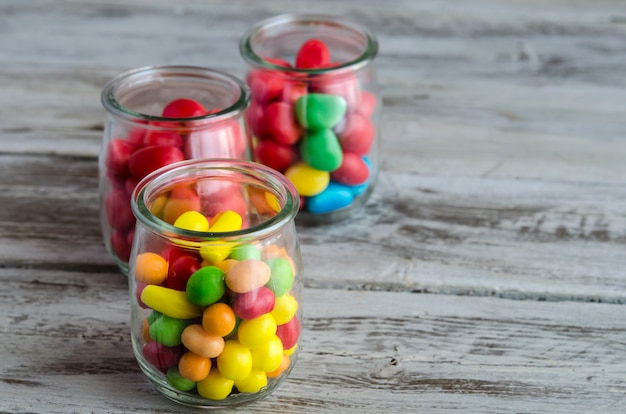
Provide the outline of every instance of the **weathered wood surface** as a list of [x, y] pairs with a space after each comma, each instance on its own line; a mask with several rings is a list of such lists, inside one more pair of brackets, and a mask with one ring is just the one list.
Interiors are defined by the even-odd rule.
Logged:
[[467, 2], [437, 1], [267, 1], [256, 3], [239, 0], [129, 1], [0, 1], [0, 398], [0, 412], [188, 412], [159, 396], [141, 374], [132, 357], [128, 335], [126, 284], [103, 249], [98, 222], [97, 164], [104, 114], [99, 101], [99, 90], [110, 77], [134, 67], [155, 64], [189, 64], [210, 66], [242, 75], [244, 69], [236, 47], [244, 29], [262, 18], [288, 11], [336, 12], [359, 19], [377, 32], [382, 48], [377, 62], [384, 103], [381, 177], [370, 201], [358, 215], [336, 226], [299, 227], [306, 277], [304, 342], [300, 360], [290, 379], [271, 398], [241, 410], [245, 412], [552, 412], [626, 412], [626, 320], [623, 306], [626, 300], [626, 3], [618, 0], [581, 1], [483, 0]]

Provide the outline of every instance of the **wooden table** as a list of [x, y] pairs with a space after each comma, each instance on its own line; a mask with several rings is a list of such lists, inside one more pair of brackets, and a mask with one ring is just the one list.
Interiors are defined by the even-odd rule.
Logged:
[[301, 356], [288, 381], [270, 397], [238, 411], [271, 413], [330, 412], [622, 413], [626, 411], [626, 5], [621, 0], [577, 0], [380, 1], [206, 0], [0, 1], [0, 412], [23, 413], [191, 412], [161, 397], [143, 376], [132, 355], [129, 334], [127, 282], [104, 251], [98, 221], [97, 160], [105, 116], [98, 97], [103, 84], [117, 73], [148, 64], [184, 64], [210, 66], [242, 76], [245, 68], [238, 54], [238, 38], [254, 22], [287, 11], [333, 12], [358, 19], [379, 34], [380, 52], [377, 63], [384, 102], [381, 179], [363, 211], [333, 227], [299, 227], [305, 270], [305, 323]]

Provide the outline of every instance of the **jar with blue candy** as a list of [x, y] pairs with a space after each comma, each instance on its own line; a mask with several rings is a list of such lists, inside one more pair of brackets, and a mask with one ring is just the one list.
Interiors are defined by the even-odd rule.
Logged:
[[134, 354], [142, 371], [164, 396], [176, 402], [193, 407], [228, 407], [251, 402], [267, 396], [286, 379], [297, 360], [302, 322], [301, 300], [302, 282], [302, 263], [294, 219], [299, 209], [299, 197], [291, 182], [275, 170], [255, 162], [230, 159], [198, 159], [178, 162], [158, 169], [140, 181], [133, 192], [132, 209], [137, 220], [129, 264], [131, 335]]
[[316, 223], [333, 222], [346, 217], [364, 203], [373, 189], [378, 173], [379, 118], [382, 104], [379, 94], [374, 62], [378, 49], [377, 41], [373, 33], [359, 23], [338, 16], [307, 14], [287, 14], [265, 20], [252, 27], [241, 39], [240, 52], [248, 67], [247, 83], [251, 91], [252, 102], [246, 113], [246, 119], [254, 137], [254, 156], [256, 160], [285, 174], [296, 187], [301, 197], [301, 212], [298, 217]]

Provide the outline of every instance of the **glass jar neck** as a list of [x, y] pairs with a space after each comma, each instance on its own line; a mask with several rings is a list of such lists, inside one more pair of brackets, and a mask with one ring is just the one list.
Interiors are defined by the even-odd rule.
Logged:
[[[365, 27], [357, 23], [342, 17], [319, 14], [284, 14], [263, 21], [252, 27], [242, 38], [240, 42], [240, 52], [245, 61], [253, 67], [261, 68], [298, 75], [316, 75], [360, 70], [370, 65], [378, 53], [378, 43], [374, 34]], [[293, 46], [299, 47], [301, 43], [312, 38], [320, 39], [330, 44], [331, 54], [340, 55], [340, 59], [331, 67], [325, 68], [307, 69], [282, 66], [267, 60], [267, 58], [285, 59], [286, 57], [293, 58], [296, 52]]]

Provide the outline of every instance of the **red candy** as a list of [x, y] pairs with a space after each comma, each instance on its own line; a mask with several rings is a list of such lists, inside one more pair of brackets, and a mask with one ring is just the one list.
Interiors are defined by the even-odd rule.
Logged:
[[161, 146], [182, 147], [183, 143], [183, 138], [180, 134], [175, 131], [153, 130], [147, 130], [144, 137], [143, 142], [144, 146]]
[[251, 92], [252, 98], [260, 102], [267, 102], [274, 99], [280, 95], [284, 84], [284, 78], [282, 75], [278, 75], [274, 72], [262, 69], [258, 69], [250, 72], [247, 81]]
[[275, 305], [275, 297], [273, 292], [268, 288], [264, 286], [245, 293], [235, 294], [233, 301], [233, 310], [237, 316], [243, 319], [253, 319], [264, 314], [272, 311]]
[[276, 102], [269, 104], [266, 108], [265, 113], [268, 131], [277, 142], [287, 145], [292, 145], [298, 142], [304, 131], [295, 118], [293, 106], [284, 102]]
[[205, 115], [207, 112], [205, 108], [198, 102], [194, 100], [181, 98], [172, 101], [166, 105], [162, 112], [162, 116], [168, 118], [182, 118], [197, 117]]
[[357, 112], [346, 114], [345, 120], [337, 127], [337, 135], [341, 146], [344, 152], [351, 152], [360, 155], [364, 155], [368, 153], [374, 140], [375, 134], [374, 126], [370, 119]]
[[295, 163], [300, 158], [296, 147], [278, 143], [270, 139], [260, 140], [255, 149], [255, 158], [260, 162], [278, 171], [283, 172], [291, 165]]
[[285, 324], [278, 325], [277, 329], [276, 334], [280, 339], [283, 344], [283, 349], [290, 349], [297, 344], [301, 329], [301, 323], [297, 317], [293, 317], [290, 321]]
[[295, 68], [310, 69], [325, 67], [330, 63], [330, 52], [325, 43], [317, 39], [311, 39], [303, 44], [297, 54], [295, 64]]
[[129, 168], [131, 173], [135, 178], [140, 179], [159, 168], [185, 159], [183, 152], [179, 149], [174, 147], [166, 146], [155, 146], [145, 147], [133, 153], [129, 160]]
[[130, 203], [130, 197], [124, 188], [113, 188], [107, 195], [105, 199], [105, 209], [109, 225], [113, 228], [124, 232], [135, 224], [135, 218], [131, 210]]
[[169, 288], [181, 291], [186, 291], [187, 282], [192, 274], [199, 269], [200, 269], [201, 265], [200, 261], [196, 257], [189, 255], [185, 255], [179, 257], [174, 260], [170, 260], [167, 277], [165, 281], [165, 286]]
[[293, 105], [300, 97], [308, 93], [308, 88], [306, 83], [302, 82], [287, 80], [284, 85], [283, 89], [279, 98], [281, 101]]
[[183, 353], [181, 347], [168, 347], [157, 342], [153, 341], [145, 344], [142, 350], [143, 355], [146, 360], [162, 372], [167, 372], [167, 369], [178, 364], [178, 362]]
[[121, 260], [126, 262], [129, 260], [131, 248], [131, 244], [128, 242], [127, 235], [120, 231], [114, 230], [111, 234], [110, 238], [110, 242], [111, 248], [116, 256]]
[[129, 174], [128, 165], [128, 161], [130, 157], [135, 149], [135, 146], [128, 141], [120, 139], [114, 139], [109, 143], [107, 158], [106, 162], [107, 172], [110, 176], [119, 176], [124, 177]]
[[331, 179], [343, 184], [351, 186], [358, 185], [366, 182], [369, 177], [369, 169], [367, 165], [364, 161], [361, 156], [353, 153], [344, 153], [341, 166], [336, 170], [331, 173]]

